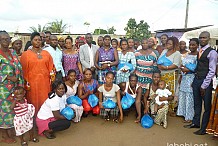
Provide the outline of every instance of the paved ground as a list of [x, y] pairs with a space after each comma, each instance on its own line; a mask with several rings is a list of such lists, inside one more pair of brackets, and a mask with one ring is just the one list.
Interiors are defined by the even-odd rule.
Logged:
[[[112, 122], [112, 121], [107, 122], [99, 117], [94, 117], [91, 115], [84, 119], [80, 123], [72, 124], [68, 130], [56, 133], [57, 138], [52, 140], [47, 139], [44, 137], [39, 137], [40, 141], [38, 144], [33, 143], [29, 143], [29, 145], [38, 146], [99, 146], [218, 146], [218, 141], [211, 140], [211, 135], [196, 136], [192, 133], [198, 129], [189, 129], [183, 128], [182, 117], [168, 117], [168, 125], [167, 129], [163, 129], [161, 126], [155, 125], [151, 129], [146, 129], [142, 128], [139, 124], [134, 123], [134, 114], [135, 113], [131, 112], [128, 117], [124, 117], [124, 122], [121, 124]], [[15, 144], [9, 144], [11, 145], [0, 143], [0, 146], [16, 146], [21, 145], [19, 141]], [[179, 143], [181, 145], [175, 145]]]

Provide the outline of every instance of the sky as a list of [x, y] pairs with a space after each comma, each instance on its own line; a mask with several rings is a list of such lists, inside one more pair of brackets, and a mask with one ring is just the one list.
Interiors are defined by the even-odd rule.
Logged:
[[[0, 0], [0, 30], [5, 30], [9, 32], [13, 32], [18, 31], [23, 33], [30, 32], [29, 27], [33, 26], [37, 27], [39, 24], [43, 26], [49, 22], [62, 19], [64, 23], [68, 25], [66, 32], [77, 34], [81, 34], [89, 32], [94, 32], [94, 29], [98, 28], [107, 29], [113, 26], [116, 30], [115, 34], [125, 34], [124, 27], [125, 29], [127, 23], [130, 18], [135, 18], [137, 23], [141, 20], [147, 22], [150, 27], [150, 31], [175, 28], [184, 28], [185, 22], [186, 0], [76, 0], [7, 0]], [[207, 25], [213, 25], [218, 26], [218, 0], [190, 0], [189, 7], [188, 27], [193, 27]], [[90, 23], [89, 27], [85, 26], [84, 22]]]

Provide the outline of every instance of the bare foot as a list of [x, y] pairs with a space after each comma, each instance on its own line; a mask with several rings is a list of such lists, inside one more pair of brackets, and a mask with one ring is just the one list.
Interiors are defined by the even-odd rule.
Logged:
[[142, 118], [139, 117], [138, 116], [134, 122], [136, 123], [140, 123], [140, 119]]

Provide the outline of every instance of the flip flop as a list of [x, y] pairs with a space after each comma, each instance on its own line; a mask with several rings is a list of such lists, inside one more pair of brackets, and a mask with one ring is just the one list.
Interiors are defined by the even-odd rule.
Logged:
[[3, 139], [2, 138], [1, 143], [5, 143], [10, 144], [18, 142], [14, 139], [8, 138], [10, 139]]
[[28, 146], [28, 143], [26, 141], [22, 141], [24, 142], [21, 142], [21, 146]]
[[43, 134], [44, 134], [46, 138], [51, 139], [57, 138], [54, 136], [55, 135], [46, 131], [44, 131]]
[[33, 140], [30, 139], [29, 141], [36, 143], [40, 142], [39, 141], [39, 139], [35, 138], [31, 139]]

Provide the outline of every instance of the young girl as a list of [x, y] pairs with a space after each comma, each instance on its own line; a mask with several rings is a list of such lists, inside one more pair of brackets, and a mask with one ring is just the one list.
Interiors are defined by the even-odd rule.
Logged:
[[71, 121], [67, 120], [64, 116], [60, 114], [61, 110], [65, 108], [66, 102], [66, 96], [65, 94], [67, 90], [66, 84], [61, 81], [57, 81], [52, 84], [52, 90], [49, 94], [49, 96], [43, 104], [40, 109], [37, 115], [36, 122], [38, 129], [38, 134], [40, 135], [44, 134], [43, 135], [47, 137], [45, 138], [52, 139], [56, 138], [54, 134], [54, 132], [59, 131], [61, 131], [69, 128], [71, 124]]
[[19, 86], [15, 87], [13, 95], [14, 99], [11, 106], [11, 109], [14, 109], [15, 114], [14, 121], [14, 125], [16, 133], [16, 136], [20, 136], [19, 137], [21, 141], [21, 145], [23, 146], [27, 146], [28, 145], [26, 141], [24, 140], [23, 136], [26, 132], [30, 131], [30, 141], [37, 142], [39, 142], [39, 140], [35, 138], [34, 139], [33, 122], [33, 117], [35, 112], [35, 108], [32, 104], [28, 104], [26, 99], [25, 98], [26, 91], [25, 91], [23, 87]]
[[[66, 97], [69, 98], [67, 97], [73, 96], [77, 94], [77, 90], [79, 83], [80, 82], [76, 80], [76, 71], [74, 70], [69, 70], [67, 76], [67, 81], [65, 83], [67, 87]], [[76, 113], [76, 117], [72, 120], [75, 122], [79, 122], [83, 113], [83, 106], [79, 106], [75, 104], [72, 104], [68, 105], [68, 106], [74, 109]]]
[[[106, 73], [106, 78], [105, 76], [106, 81], [105, 84], [104, 84], [98, 88], [99, 94], [99, 105], [101, 110], [100, 111], [100, 115], [106, 118], [104, 119], [106, 120], [110, 120], [110, 116], [113, 116], [113, 121], [117, 122], [118, 120], [118, 114], [120, 111], [120, 122], [124, 121], [123, 120], [123, 113], [121, 105], [120, 91], [120, 87], [118, 85], [114, 84], [113, 83], [114, 78], [115, 76], [113, 72], [110, 71]], [[103, 102], [107, 100], [107, 99], [111, 99], [113, 102], [117, 103], [117, 106], [113, 109], [105, 109], [103, 106]]]

